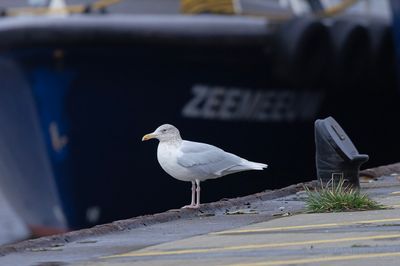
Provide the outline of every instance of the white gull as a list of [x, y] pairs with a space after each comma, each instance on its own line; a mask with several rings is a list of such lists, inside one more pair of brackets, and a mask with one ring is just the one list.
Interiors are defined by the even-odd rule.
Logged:
[[231, 153], [229, 153], [215, 146], [203, 143], [182, 140], [178, 129], [172, 125], [168, 124], [164, 124], [159, 127], [152, 133], [143, 136], [142, 141], [148, 140], [154, 138], [159, 140], [157, 155], [158, 161], [161, 166], [168, 174], [177, 179], [183, 181], [187, 181], [192, 183], [192, 193], [191, 204], [182, 208], [198, 208], [200, 205], [200, 182], [205, 180], [218, 178], [233, 173], [250, 170], [262, 170], [267, 167], [267, 164], [252, 162]]

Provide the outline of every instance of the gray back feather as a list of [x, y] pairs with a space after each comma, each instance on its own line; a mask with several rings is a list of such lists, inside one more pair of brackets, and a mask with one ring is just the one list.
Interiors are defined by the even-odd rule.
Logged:
[[202, 176], [212, 175], [215, 176], [219, 176], [223, 174], [223, 172], [233, 167], [238, 166], [241, 162], [241, 158], [233, 154], [225, 152], [221, 149], [211, 145], [207, 144], [188, 141], [183, 141], [181, 146], [182, 156], [178, 157], [177, 161], [179, 165], [188, 168]]

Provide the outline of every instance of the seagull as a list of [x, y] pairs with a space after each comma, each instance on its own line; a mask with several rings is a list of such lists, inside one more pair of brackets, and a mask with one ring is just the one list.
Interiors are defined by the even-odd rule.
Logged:
[[169, 124], [165, 124], [158, 127], [154, 132], [143, 136], [142, 141], [146, 141], [152, 139], [159, 139], [159, 144], [157, 150], [157, 158], [159, 163], [163, 170], [176, 179], [192, 183], [192, 192], [191, 203], [181, 208], [188, 208], [195, 209], [200, 207], [200, 182], [205, 180], [218, 178], [233, 173], [250, 170], [262, 170], [268, 167], [267, 164], [252, 162], [231, 153], [226, 152], [219, 148], [208, 144], [183, 140], [178, 129], [174, 126]]

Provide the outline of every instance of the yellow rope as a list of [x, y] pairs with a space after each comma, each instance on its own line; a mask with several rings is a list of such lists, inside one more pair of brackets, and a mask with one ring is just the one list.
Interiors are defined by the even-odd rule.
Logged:
[[100, 10], [109, 6], [120, 3], [123, 0], [101, 0], [92, 4], [91, 6], [93, 10]]
[[[87, 9], [87, 5], [72, 5], [62, 8], [58, 8], [38, 7], [34, 8], [34, 7], [11, 8], [6, 10], [6, 16], [16, 16], [24, 14], [40, 15], [55, 14], [72, 13], [70, 14], [83, 13]], [[100, 0], [90, 5], [93, 10], [100, 10], [107, 7], [112, 5], [117, 4], [123, 0]]]
[[191, 14], [205, 13], [206, 12], [215, 13], [236, 14], [234, 5], [233, 0], [181, 0], [181, 9], [182, 13]]
[[334, 16], [338, 14], [343, 12], [352, 6], [361, 1], [362, 0], [342, 0], [342, 2], [338, 4], [328, 8], [316, 14], [316, 16], [321, 17], [327, 17]]
[[[214, 13], [220, 13], [241, 15], [256, 16], [261, 16], [271, 20], [277, 20], [281, 21], [288, 20], [294, 16], [284, 14], [278, 15], [265, 11], [260, 10], [257, 14], [253, 12], [249, 13], [245, 11], [240, 13], [237, 13], [234, 6], [234, 0], [180, 0], [182, 13], [191, 14], [195, 14], [207, 12]], [[315, 14], [315, 16], [320, 17], [324, 17], [333, 16], [345, 11], [349, 8], [362, 0], [342, 0], [341, 2], [333, 6], [329, 7], [324, 10], [320, 12]]]
[[[180, 0], [182, 13], [195, 14], [208, 12], [211, 13], [238, 14], [235, 9], [234, 0]], [[39, 15], [56, 14], [71, 13], [69, 14], [84, 13], [87, 9], [87, 5], [71, 5], [63, 8], [33, 7], [11, 8], [6, 10], [6, 16], [16, 16], [24, 14]], [[326, 9], [316, 14], [317, 17], [325, 17], [334, 16], [346, 10], [362, 0], [342, 0], [342, 2]], [[288, 20], [293, 16], [283, 15], [277, 15], [265, 13], [261, 11], [258, 13], [241, 13], [237, 15], [262, 16], [272, 20]], [[99, 0], [90, 5], [92, 10], [100, 10], [119, 3], [123, 0]]]

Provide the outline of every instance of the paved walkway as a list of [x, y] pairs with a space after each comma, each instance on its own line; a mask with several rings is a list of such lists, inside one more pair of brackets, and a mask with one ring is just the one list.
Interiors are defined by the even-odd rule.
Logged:
[[261, 223], [235, 229], [198, 236], [154, 246], [135, 251], [103, 257], [86, 265], [229, 265], [240, 266], [295, 265], [303, 264], [326, 265], [399, 265], [400, 257], [400, 210], [397, 205], [400, 201], [400, 196], [390, 196], [381, 201], [389, 205], [396, 205], [396, 208], [387, 210], [341, 213], [317, 214], [302, 214]]
[[[385, 176], [374, 182], [363, 184], [363, 191], [390, 208], [384, 210], [340, 213], [313, 214], [299, 213], [305, 204], [301, 201], [305, 193], [296, 193], [272, 199], [267, 199], [243, 205], [249, 208], [244, 209], [239, 205], [224, 213], [212, 213], [205, 208], [202, 212], [175, 220], [99, 235], [92, 235], [64, 244], [58, 244], [48, 239], [48, 244], [42, 241], [40, 246], [30, 246], [26, 242], [23, 250], [18, 250], [0, 258], [0, 265], [78, 265], [236, 265], [256, 266], [267, 265], [378, 265], [399, 265], [400, 257], [400, 182], [396, 176]], [[288, 211], [296, 214], [286, 216]], [[175, 211], [183, 215], [184, 211]]]

